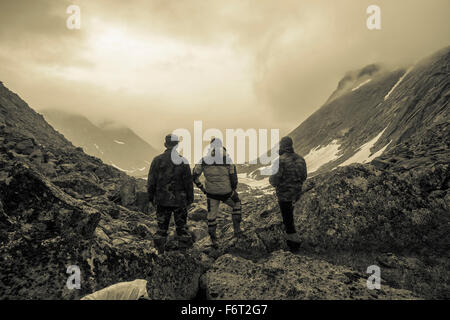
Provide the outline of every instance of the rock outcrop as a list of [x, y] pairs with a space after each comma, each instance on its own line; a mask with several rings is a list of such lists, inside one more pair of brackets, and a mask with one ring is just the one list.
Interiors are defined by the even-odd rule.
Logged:
[[228, 254], [224, 255], [217, 259], [211, 269], [207, 271], [202, 280], [208, 298], [213, 299], [238, 300], [253, 299], [261, 300], [274, 299], [278, 300], [355, 299], [418, 299], [411, 291], [395, 289], [383, 284], [380, 290], [368, 290], [367, 285], [367, 278], [365, 274], [345, 267], [334, 265], [320, 259], [316, 259], [303, 255], [295, 255], [289, 252], [281, 251], [272, 252], [269, 258], [261, 262], [254, 262]]
[[[152, 239], [156, 226], [154, 211], [146, 200], [145, 181], [133, 178], [93, 157], [85, 154], [81, 148], [76, 148], [49, 125], [22, 100], [1, 84], [0, 89], [0, 298], [5, 299], [76, 299], [119, 282], [141, 279], [147, 279], [149, 297], [153, 299], [192, 299], [197, 293], [199, 279], [209, 261], [204, 255], [194, 252], [185, 253], [169, 252], [161, 257], [156, 254]], [[71, 264], [80, 267], [81, 290], [69, 290], [66, 285], [69, 275], [65, 272]], [[178, 250], [172, 234], [170, 241], [173, 249]]]

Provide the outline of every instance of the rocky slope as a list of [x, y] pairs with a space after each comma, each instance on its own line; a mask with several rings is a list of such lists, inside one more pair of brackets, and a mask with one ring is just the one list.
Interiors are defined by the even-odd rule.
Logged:
[[145, 177], [148, 172], [151, 161], [158, 151], [150, 145], [128, 128], [106, 123], [98, 126], [94, 124], [85, 117], [80, 115], [72, 114], [56, 110], [43, 110], [42, 112], [46, 120], [57, 130], [76, 146], [82, 147], [87, 154], [100, 158], [103, 162], [114, 166], [132, 176], [139, 177]]
[[[299, 127], [292, 135], [297, 142], [296, 148], [305, 154], [312, 148], [320, 149], [320, 141], [340, 141], [335, 145], [348, 146], [338, 150], [340, 159], [327, 163], [308, 179], [303, 196], [296, 206], [295, 221], [303, 242], [299, 259], [294, 270], [303, 270], [305, 281], [309, 281], [308, 260], [313, 257], [315, 266], [320, 269], [322, 259], [331, 264], [327, 269], [337, 273], [340, 266], [348, 267], [360, 277], [368, 278], [364, 273], [369, 265], [381, 266], [382, 279], [386, 285], [412, 292], [408, 297], [450, 298], [449, 264], [450, 234], [449, 182], [450, 136], [448, 107], [450, 48], [446, 48], [419, 63], [407, 72], [383, 74], [374, 66], [367, 72], [353, 73], [342, 83], [324, 107]], [[275, 197], [264, 194], [257, 199], [245, 197], [244, 212], [248, 213], [244, 221], [245, 237], [240, 244], [230, 243], [230, 228], [223, 228], [222, 254], [232, 254], [217, 259], [202, 281], [207, 296], [211, 298], [229, 298], [244, 297], [265, 298], [272, 296], [287, 299], [286, 290], [296, 297], [310, 297], [349, 298], [349, 294], [342, 291], [336, 293], [332, 279], [327, 287], [319, 285], [321, 277], [315, 273], [316, 285], [320, 288], [319, 292], [305, 289], [291, 272], [291, 256], [286, 263], [284, 253], [278, 251], [287, 249], [283, 241], [281, 220]], [[359, 151], [352, 146], [360, 146], [373, 137], [377, 136], [366, 156], [367, 161], [372, 160], [370, 155], [376, 154], [371, 163], [347, 165], [346, 161]], [[277, 272], [266, 271], [266, 264], [272, 265], [277, 260]], [[340, 140], [337, 134], [348, 125], [352, 126]], [[362, 297], [356, 289], [351, 297]], [[380, 298], [388, 297], [393, 292], [385, 293]], [[363, 292], [364, 298], [371, 297], [369, 293]], [[362, 81], [355, 90], [356, 81]], [[370, 76], [372, 81], [364, 80]], [[335, 279], [336, 273], [329, 278]]]
[[207, 288], [207, 297], [211, 299], [299, 299], [389, 299], [410, 299], [415, 297], [408, 290], [394, 289], [384, 285], [381, 290], [367, 290], [366, 277], [346, 267], [334, 265], [322, 260], [304, 255], [296, 255], [282, 250], [273, 252], [266, 260], [258, 263], [228, 254], [219, 257], [213, 267], [209, 269], [202, 280]]
[[[394, 70], [390, 70], [378, 65], [370, 65], [358, 70], [346, 74], [325, 104], [288, 135], [293, 138], [295, 150], [305, 158], [310, 174], [314, 175], [329, 171], [337, 167], [354, 163], [367, 163], [398, 145], [409, 140], [412, 134], [423, 131], [433, 124], [448, 121], [449, 116], [448, 105], [449, 83], [448, 78], [450, 54], [450, 46], [410, 66]], [[258, 166], [251, 166], [244, 171], [259, 177]]]
[[[76, 148], [15, 94], [0, 84], [0, 286], [0, 298], [5, 299], [73, 299], [118, 282], [141, 278], [148, 279], [150, 298], [193, 298], [197, 292], [199, 278], [204, 269], [196, 252], [181, 255], [176, 252], [159, 257], [153, 247], [151, 237], [156, 225], [152, 211], [148, 206], [144, 189], [145, 181], [137, 180], [110, 166], [103, 164], [100, 159], [86, 155], [81, 148]], [[82, 290], [68, 290], [66, 286], [68, 275], [66, 271], [69, 265], [77, 265], [81, 268]]]
[[[392, 77], [391, 84], [405, 76], [385, 100], [395, 99], [387, 111], [383, 108], [373, 116], [379, 119], [389, 118], [397, 127], [387, 127], [376, 146], [383, 146], [387, 140], [392, 141], [382, 154], [369, 163], [344, 166], [312, 176], [306, 183], [302, 197], [296, 205], [295, 222], [303, 241], [299, 253], [290, 253], [285, 243], [280, 213], [272, 189], [242, 178], [238, 189], [243, 205], [243, 237], [237, 242], [232, 239], [231, 209], [224, 206], [218, 218], [220, 246], [218, 250], [212, 249], [207, 234], [206, 197], [196, 190], [195, 203], [189, 210], [188, 227], [195, 244], [187, 252], [179, 252], [173, 237], [173, 225], [167, 252], [163, 255], [157, 255], [151, 240], [156, 230], [154, 210], [148, 207], [143, 180], [135, 179], [76, 148], [12, 92], [0, 84], [0, 297], [4, 299], [75, 299], [118, 282], [139, 279], [146, 279], [150, 299], [391, 299], [450, 298], [450, 282], [448, 277], [450, 233], [449, 158], [448, 75], [449, 49], [419, 64], [406, 75], [402, 71], [397, 76], [380, 74], [379, 79]], [[376, 265], [381, 268], [382, 290], [367, 290], [367, 266]], [[68, 265], [77, 265], [81, 268], [82, 290], [66, 289]], [[333, 104], [376, 82], [371, 80], [352, 92], [351, 86], [343, 83], [327, 103]], [[350, 74], [349, 81], [363, 81], [367, 77], [376, 77], [380, 70], [373, 66], [363, 73]], [[366, 122], [354, 130], [363, 136], [363, 131], [377, 132]]]

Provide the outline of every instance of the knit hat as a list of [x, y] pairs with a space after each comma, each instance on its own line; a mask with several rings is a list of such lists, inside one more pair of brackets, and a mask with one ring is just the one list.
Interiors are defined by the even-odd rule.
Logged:
[[166, 134], [164, 146], [168, 148], [174, 147], [175, 146], [179, 143], [179, 137], [176, 135], [172, 134], [168, 134], [167, 136]]

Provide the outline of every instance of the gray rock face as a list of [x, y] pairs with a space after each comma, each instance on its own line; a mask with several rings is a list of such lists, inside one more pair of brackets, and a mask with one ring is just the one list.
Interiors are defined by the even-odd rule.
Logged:
[[2, 201], [6, 204], [4, 209], [9, 217], [22, 228], [26, 228], [26, 233], [24, 237], [35, 240], [41, 240], [56, 236], [61, 236], [70, 239], [81, 237], [86, 239], [91, 237], [100, 219], [100, 213], [96, 210], [82, 202], [72, 198], [52, 184], [51, 182], [34, 170], [26, 166], [21, 165], [17, 165], [13, 170], [8, 178], [0, 186]]
[[[167, 299], [191, 299], [197, 294], [198, 280], [205, 267], [203, 255], [194, 252], [182, 254], [170, 252], [163, 256], [158, 256], [153, 246], [152, 238], [157, 228], [153, 210], [134, 211], [148, 204], [142, 196], [146, 181], [137, 181], [118, 170], [102, 163], [99, 159], [86, 155], [80, 148], [76, 148], [49, 125], [17, 96], [1, 85], [0, 90], [0, 256], [0, 298], [5, 299], [76, 299], [119, 282], [141, 279], [147, 279], [150, 298]], [[66, 272], [69, 265], [77, 265], [81, 272], [81, 290], [70, 290], [65, 286], [69, 276]]]
[[119, 192], [122, 206], [128, 206], [133, 204], [136, 200], [136, 183], [131, 179], [125, 179], [121, 184]]
[[18, 152], [22, 154], [29, 155], [33, 153], [35, 145], [34, 141], [30, 139], [26, 139], [16, 144], [15, 147]]
[[74, 172], [61, 176], [52, 179], [52, 183], [63, 189], [67, 193], [72, 195], [77, 198], [84, 198], [84, 196], [99, 196], [104, 194], [107, 192], [101, 186], [92, 179]]
[[228, 254], [222, 256], [216, 260], [212, 268], [208, 270], [202, 280], [202, 284], [206, 290], [208, 298], [215, 299], [241, 300], [246, 299], [287, 299], [291, 300], [308, 299], [418, 299], [411, 291], [394, 289], [386, 285], [382, 285], [380, 290], [368, 290], [367, 285], [367, 276], [342, 266], [334, 265], [322, 260], [302, 255], [295, 255], [289, 252], [281, 251], [275, 251], [267, 259], [261, 262], [255, 262]]
[[[151, 239], [155, 230], [154, 225], [139, 213], [121, 207], [117, 207], [123, 220], [114, 219], [104, 212], [113, 209], [115, 205], [99, 199], [88, 204], [83, 201], [74, 199], [62, 191], [47, 179], [27, 166], [18, 165], [7, 180], [0, 185], [2, 202], [7, 206], [1, 211], [2, 223], [12, 221], [12, 225], [6, 235], [2, 233], [2, 243], [0, 250], [2, 261], [0, 268], [0, 292], [3, 298], [18, 299], [75, 299], [115, 283], [140, 278], [147, 279], [149, 296], [154, 299], [191, 299], [197, 294], [199, 276], [205, 271], [198, 254], [170, 252], [163, 256], [157, 256]], [[65, 286], [68, 276], [65, 272], [69, 265], [78, 265], [81, 271], [82, 290], [70, 290]]]
[[200, 262], [199, 256], [193, 255], [195, 256], [188, 255], [178, 252], [169, 252], [169, 253], [156, 259], [152, 269], [152, 276], [148, 277], [147, 290], [151, 299], [193, 299], [197, 294], [199, 287], [199, 279], [205, 270], [203, 266]]
[[12, 224], [12, 222], [8, 216], [6, 214], [3, 209], [3, 205], [1, 199], [0, 201], [0, 243], [2, 243], [7, 240], [8, 236], [8, 235], [7, 231]]
[[189, 211], [189, 216], [190, 220], [197, 221], [207, 221], [207, 210], [206, 205], [199, 205], [192, 207]]
[[[367, 250], [374, 251], [379, 250], [420, 251], [425, 250], [437, 253], [445, 252], [449, 241], [449, 227], [448, 206], [441, 199], [429, 197], [421, 192], [414, 191], [417, 187], [411, 180], [403, 179], [396, 175], [386, 171], [381, 171], [370, 165], [353, 165], [334, 170], [332, 173], [318, 176], [313, 179], [315, 186], [311, 191], [305, 194], [297, 204], [297, 210], [296, 221], [300, 234], [306, 245], [316, 249], [325, 250]], [[428, 173], [434, 176], [441, 174], [434, 165]], [[447, 165], [445, 176], [449, 174]]]

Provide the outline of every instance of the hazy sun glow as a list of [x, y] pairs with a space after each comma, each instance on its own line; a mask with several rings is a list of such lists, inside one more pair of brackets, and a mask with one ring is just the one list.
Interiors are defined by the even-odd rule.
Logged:
[[[201, 46], [179, 40], [152, 34], [139, 34], [131, 32], [124, 27], [107, 25], [96, 22], [85, 45], [85, 59], [91, 63], [85, 67], [53, 67], [45, 69], [47, 73], [51, 73], [67, 80], [82, 81], [103, 87], [109, 90], [125, 90], [130, 93], [139, 95], [144, 94], [156, 97], [163, 96], [175, 104], [197, 95], [201, 97], [206, 93], [236, 97], [244, 101], [249, 99], [253, 94], [248, 70], [249, 66], [245, 56], [239, 55], [227, 44], [220, 46]], [[172, 95], [175, 87], [177, 91], [177, 96]]]

